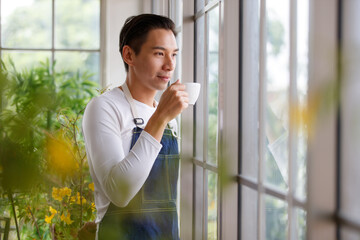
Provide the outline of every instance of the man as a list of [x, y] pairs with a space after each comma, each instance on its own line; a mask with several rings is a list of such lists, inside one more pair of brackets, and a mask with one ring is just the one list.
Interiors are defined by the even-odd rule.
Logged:
[[[176, 134], [177, 128], [175, 117], [188, 107], [188, 96], [183, 85], [178, 80], [167, 88], [176, 64], [176, 55], [178, 51], [175, 36], [175, 25], [171, 20], [165, 17], [151, 14], [143, 14], [127, 19], [120, 33], [119, 49], [123, 59], [127, 73], [125, 84], [95, 98], [87, 105], [83, 120], [83, 130], [90, 172], [95, 186], [95, 203], [97, 210], [97, 236], [99, 240], [124, 239], [179, 239], [176, 204], [179, 158]], [[158, 104], [154, 99], [158, 90], [165, 90]]]

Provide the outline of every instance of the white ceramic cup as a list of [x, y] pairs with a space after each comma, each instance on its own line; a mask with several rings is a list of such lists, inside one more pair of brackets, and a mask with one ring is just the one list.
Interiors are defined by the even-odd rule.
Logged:
[[184, 90], [188, 93], [189, 103], [190, 105], [194, 105], [197, 100], [199, 96], [201, 86], [200, 83], [196, 83], [192, 82], [193, 83], [182, 83], [186, 86], [186, 90]]

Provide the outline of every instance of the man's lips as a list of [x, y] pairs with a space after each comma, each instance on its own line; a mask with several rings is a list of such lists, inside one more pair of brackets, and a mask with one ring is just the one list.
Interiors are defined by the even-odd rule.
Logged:
[[170, 76], [164, 76], [158, 75], [158, 77], [166, 81], [170, 80]]

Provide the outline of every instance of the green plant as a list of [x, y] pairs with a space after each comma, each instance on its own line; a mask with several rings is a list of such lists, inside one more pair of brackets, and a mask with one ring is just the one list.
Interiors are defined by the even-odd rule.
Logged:
[[[47, 239], [51, 237], [58, 239], [70, 239], [74, 237], [77, 229], [82, 225], [83, 221], [88, 221], [94, 219], [93, 196], [90, 185], [91, 180], [86, 162], [85, 150], [80, 130], [80, 121], [87, 102], [97, 94], [96, 83], [89, 80], [92, 75], [87, 73], [55, 72], [55, 67], [50, 65], [48, 60], [33, 68], [20, 72], [16, 70], [15, 64], [10, 61], [10, 69], [2, 63], [0, 75], [0, 168], [1, 186], [0, 191], [2, 203], [1, 209], [11, 213], [16, 225], [18, 238]], [[62, 199], [54, 198], [53, 189], [65, 189], [66, 186], [72, 192]], [[51, 219], [50, 206], [58, 212]]]

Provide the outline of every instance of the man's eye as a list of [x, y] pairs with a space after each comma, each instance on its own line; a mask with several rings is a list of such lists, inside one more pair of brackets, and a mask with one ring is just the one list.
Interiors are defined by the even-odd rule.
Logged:
[[156, 55], [161, 56], [165, 55], [161, 52], [157, 52]]
[[175, 53], [171, 56], [176, 57], [177, 55], [177, 53]]

